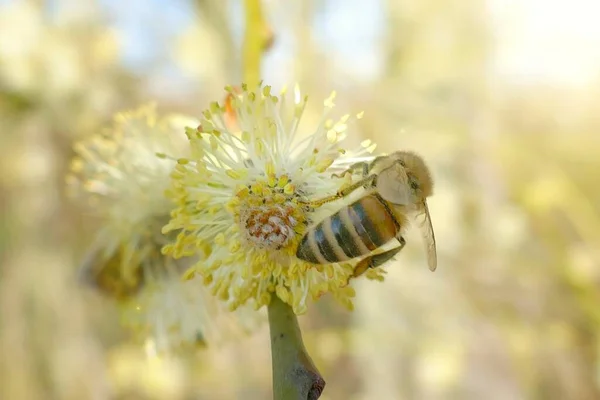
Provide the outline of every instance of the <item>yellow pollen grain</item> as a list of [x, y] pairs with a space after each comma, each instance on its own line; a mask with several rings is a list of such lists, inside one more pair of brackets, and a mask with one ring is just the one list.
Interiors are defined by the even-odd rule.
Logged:
[[275, 166], [273, 162], [271, 161], [270, 161], [266, 163], [265, 167], [265, 171], [267, 175], [268, 176], [275, 175]]
[[264, 155], [265, 146], [261, 140], [256, 140], [255, 145], [255, 152], [259, 157]]
[[276, 287], [276, 293], [277, 295], [283, 302], [288, 303], [289, 301], [289, 297], [290, 297], [289, 293], [285, 287], [280, 285]]
[[173, 171], [170, 173], [170, 177], [174, 180], [178, 180], [182, 179], [185, 175], [182, 173], [177, 171]]
[[278, 182], [278, 186], [282, 188], [283, 188], [288, 184], [289, 180], [288, 176], [287, 175], [283, 175], [279, 177]]
[[331, 143], [335, 143], [337, 139], [337, 133], [335, 129], [331, 129], [327, 131], [327, 140]]
[[216, 151], [218, 148], [218, 143], [217, 139], [213, 136], [212, 135], [209, 139], [209, 143], [210, 143], [211, 150]]
[[334, 91], [332, 91], [330, 95], [324, 102], [324, 106], [328, 108], [333, 108], [335, 104], [334, 105], [334, 100], [336, 96], [336, 92]]
[[161, 248], [161, 253], [164, 255], [172, 254], [174, 250], [174, 245], [172, 244], [167, 244]]
[[283, 270], [282, 266], [279, 264], [277, 264], [273, 270], [272, 273], [272, 275], [276, 278], [280, 276], [282, 274]]
[[324, 172], [331, 166], [334, 161], [333, 159], [329, 158], [328, 158], [319, 162], [316, 167], [316, 171], [320, 173]]
[[213, 215], [218, 213], [222, 209], [222, 205], [220, 204], [218, 204], [213, 206], [208, 209], [209, 214]]
[[233, 253], [238, 252], [241, 247], [241, 243], [237, 241], [235, 241], [231, 243], [229, 247], [229, 251]]
[[297, 119], [299, 119], [302, 115], [304, 108], [302, 104], [297, 104], [294, 108], [294, 117]]
[[84, 162], [82, 159], [76, 158], [71, 161], [70, 169], [74, 172], [80, 172], [82, 171], [84, 166]]
[[259, 304], [266, 305], [267, 305], [270, 303], [271, 299], [271, 295], [268, 293], [264, 293], [260, 296], [259, 303]]
[[185, 158], [179, 158], [177, 161], [177, 163], [181, 165], [185, 165], [189, 163], [189, 160]]
[[206, 243], [201, 239], [197, 239], [194, 246], [201, 250], [205, 257], [209, 257], [212, 252], [212, 247], [210, 244]]
[[243, 142], [247, 144], [251, 143], [251, 134], [247, 131], [243, 131], [241, 135], [241, 138]]
[[221, 267], [221, 266], [223, 262], [220, 260], [216, 260], [209, 266], [209, 270], [213, 271]]
[[223, 301], [228, 301], [230, 296], [229, 297], [229, 292], [221, 292], [220, 296], [219, 294], [219, 299]]
[[294, 193], [296, 188], [294, 184], [288, 183], [284, 188], [284, 193], [290, 195]]
[[261, 182], [255, 182], [251, 187], [253, 193], [260, 196], [263, 195], [264, 189], [265, 189], [263, 183]]
[[254, 275], [262, 273], [263, 269], [263, 267], [262, 263], [258, 262], [256, 259], [252, 266], [252, 274], [254, 274]]
[[197, 172], [202, 175], [207, 175], [207, 177], [210, 177], [210, 173], [204, 164], [205, 163], [196, 163], [196, 172]]
[[182, 174], [184, 174], [188, 171], [187, 170], [185, 166], [181, 164], [177, 164], [176, 166], [175, 164], [174, 170]]
[[248, 173], [246, 170], [228, 170], [227, 169], [226, 174], [233, 179], [238, 180], [240, 180], [246, 177]]
[[232, 198], [233, 199], [228, 202], [228, 205], [232, 206], [236, 206], [240, 204], [240, 200], [242, 200], [248, 197], [249, 195], [250, 189], [247, 187], [245, 187], [241, 189], [236, 193], [236, 197]]
[[187, 138], [191, 140], [192, 139], [197, 137], [198, 135], [198, 133], [202, 132], [202, 125], [200, 125], [196, 128], [189, 127], [185, 127], [185, 131], [184, 131]]
[[196, 273], [196, 268], [194, 267], [192, 267], [188, 269], [182, 274], [182, 280], [187, 281], [191, 280], [195, 277]]
[[294, 304], [293, 309], [296, 314], [299, 315], [305, 314], [307, 311], [307, 307], [306, 305], [302, 305], [298, 303], [296, 304]]
[[240, 271], [240, 275], [242, 279], [248, 279], [251, 275], [251, 267], [245, 264], [241, 267]]
[[225, 243], [225, 237], [224, 233], [220, 232], [222, 233], [220, 233], [216, 235], [214, 240], [215, 244], [220, 245], [224, 245]]
[[254, 207], [259, 206], [262, 204], [262, 198], [260, 197], [251, 197], [247, 200], [247, 204]]
[[338, 122], [337, 125], [336, 123], [333, 129], [337, 132], [336, 133], [340, 134], [344, 133], [347, 129], [347, 124], [342, 123]]
[[266, 186], [265, 187], [263, 191], [263, 196], [267, 197], [272, 196], [273, 192], [274, 191], [270, 188]]
[[214, 101], [216, 102], [211, 102], [210, 107], [210, 111], [215, 114], [219, 114], [221, 110], [221, 108], [218, 103], [218, 102]]

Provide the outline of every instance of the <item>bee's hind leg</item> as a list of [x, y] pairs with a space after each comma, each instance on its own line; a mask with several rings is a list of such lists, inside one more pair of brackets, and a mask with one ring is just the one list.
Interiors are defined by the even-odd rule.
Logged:
[[400, 244], [400, 245], [394, 248], [384, 252], [368, 256], [359, 262], [355, 268], [352, 277], [357, 277], [361, 275], [367, 271], [367, 269], [379, 267], [391, 259], [402, 250], [406, 243], [405, 239], [401, 236], [397, 238]]

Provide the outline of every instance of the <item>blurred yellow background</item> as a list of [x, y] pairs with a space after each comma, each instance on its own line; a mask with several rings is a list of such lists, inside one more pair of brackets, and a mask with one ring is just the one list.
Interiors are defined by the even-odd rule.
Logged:
[[[348, 312], [326, 296], [300, 318], [307, 347], [328, 384], [321, 399], [600, 399], [600, 30], [598, 1], [484, 0], [296, 0], [264, 0], [265, 13], [276, 40], [263, 60], [263, 79], [276, 88], [298, 81], [314, 101], [312, 113], [319, 113], [320, 101], [334, 88], [338, 93], [336, 110], [342, 113], [365, 110], [365, 117], [351, 133], [351, 140], [373, 139], [382, 151], [410, 149], [422, 154], [433, 168], [437, 191], [429, 203], [438, 242], [439, 264], [434, 275], [427, 269], [424, 251], [415, 231], [408, 234], [408, 244], [396, 262], [390, 263], [386, 282], [357, 281], [356, 311]], [[0, 399], [263, 399], [271, 397], [271, 367], [267, 325], [246, 340], [176, 359], [147, 361], [143, 351], [130, 343], [119, 325], [113, 306], [75, 284], [75, 271], [94, 230], [84, 214], [64, 196], [64, 177], [72, 154], [72, 142], [104, 127], [115, 113], [153, 99], [161, 110], [197, 115], [213, 100], [222, 100], [224, 85], [239, 83], [243, 16], [242, 1], [178, 0], [0, 0]]]

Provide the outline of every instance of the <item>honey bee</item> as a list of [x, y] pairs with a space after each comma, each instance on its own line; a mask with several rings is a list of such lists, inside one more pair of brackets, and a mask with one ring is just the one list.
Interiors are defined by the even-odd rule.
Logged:
[[[313, 206], [318, 206], [342, 198], [362, 187], [367, 191], [361, 198], [339, 210], [309, 229], [302, 238], [296, 253], [297, 257], [310, 263], [321, 264], [351, 260], [361, 256], [368, 255], [357, 264], [353, 276], [359, 276], [368, 269], [380, 266], [395, 256], [405, 246], [406, 242], [402, 235], [408, 223], [409, 215], [416, 217], [421, 216], [425, 219], [418, 224], [426, 247], [429, 269], [435, 271], [437, 264], [437, 257], [435, 236], [426, 199], [433, 194], [433, 182], [430, 172], [423, 159], [416, 154], [406, 151], [399, 151], [386, 156], [380, 156], [369, 162], [362, 162], [351, 165], [342, 175], [359, 172], [363, 177], [359, 181], [333, 195], [307, 203]], [[399, 245], [389, 250], [374, 254], [371, 253], [394, 239], [398, 240]]]

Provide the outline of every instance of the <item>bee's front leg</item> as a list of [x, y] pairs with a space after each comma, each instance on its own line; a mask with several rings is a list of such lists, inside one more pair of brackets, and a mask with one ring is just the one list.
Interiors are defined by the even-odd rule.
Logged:
[[306, 204], [315, 207], [321, 206], [322, 205], [339, 199], [345, 197], [361, 187], [368, 187], [376, 179], [377, 175], [371, 175], [337, 192], [336, 194], [312, 201], [304, 202]]
[[346, 174], [350, 173], [351, 174], [355, 173], [356, 171], [360, 171], [362, 176], [365, 177], [368, 175], [370, 167], [370, 163], [366, 162], [359, 162], [354, 164], [353, 164], [348, 168], [346, 170], [339, 174], [332, 174], [332, 177], [341, 178], [343, 178]]

